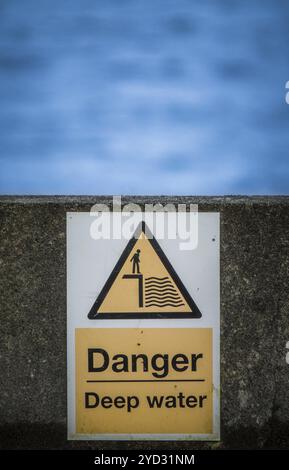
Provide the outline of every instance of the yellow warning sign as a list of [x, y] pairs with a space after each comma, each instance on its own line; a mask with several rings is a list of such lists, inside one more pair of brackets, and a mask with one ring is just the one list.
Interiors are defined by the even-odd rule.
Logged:
[[156, 240], [149, 231], [145, 223], [141, 223], [133, 237], [128, 244], [88, 315], [89, 319], [127, 318], [200, 318], [201, 314], [199, 310], [165, 254]]
[[208, 328], [142, 328], [77, 328], [75, 335], [76, 381], [76, 432], [81, 434], [212, 434], [213, 422], [212, 353], [212, 329]]

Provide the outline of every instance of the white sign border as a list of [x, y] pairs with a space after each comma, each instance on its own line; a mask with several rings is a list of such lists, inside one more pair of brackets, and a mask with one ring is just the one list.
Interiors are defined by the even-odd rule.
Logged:
[[[220, 441], [220, 292], [218, 298], [216, 308], [217, 324], [215, 328], [211, 326], [202, 326], [205, 328], [211, 327], [213, 332], [213, 432], [210, 434], [99, 434], [80, 434], [75, 432], [75, 394], [76, 390], [75, 383], [75, 328], [71, 323], [69, 314], [70, 310], [70, 294], [69, 289], [70, 261], [70, 225], [71, 221], [81, 214], [91, 215], [87, 212], [67, 212], [67, 244], [66, 248], [67, 260], [67, 440], [124, 441], [156, 440], [163, 441]], [[121, 325], [114, 325], [113, 328], [163, 328], [165, 323], [165, 328], [181, 328], [188, 327], [188, 319], [183, 319], [177, 320], [173, 319], [147, 320], [121, 320]], [[220, 289], [220, 212], [202, 212], [198, 214], [213, 215], [217, 217], [217, 232], [218, 238], [217, 242], [218, 256], [218, 293]], [[103, 320], [97, 324], [97, 328], [107, 328], [111, 327], [111, 320]], [[90, 320], [91, 328], [95, 327], [94, 320]]]

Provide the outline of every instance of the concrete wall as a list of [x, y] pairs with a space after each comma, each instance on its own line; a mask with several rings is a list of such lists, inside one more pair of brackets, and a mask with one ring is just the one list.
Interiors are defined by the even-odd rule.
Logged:
[[[142, 204], [147, 202], [198, 203], [200, 211], [221, 211], [221, 431], [222, 439], [220, 443], [169, 442], [160, 444], [162, 449], [243, 448], [289, 448], [289, 365], [285, 363], [286, 343], [289, 338], [289, 197], [244, 197], [175, 198], [136, 197], [123, 199], [124, 203], [132, 200]], [[0, 282], [1, 288], [0, 333], [0, 448], [139, 448], [158, 448], [158, 443], [94, 442], [67, 442], [66, 437], [66, 211], [88, 211], [94, 202], [111, 202], [111, 198], [97, 197], [1, 197], [0, 202]]]

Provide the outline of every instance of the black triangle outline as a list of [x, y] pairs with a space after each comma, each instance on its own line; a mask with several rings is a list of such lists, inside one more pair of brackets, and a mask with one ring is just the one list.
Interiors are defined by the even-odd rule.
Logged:
[[[115, 266], [88, 314], [89, 320], [114, 319], [166, 319], [170, 318], [177, 319], [192, 318], [196, 319], [202, 317], [202, 314], [189, 293], [155, 238], [151, 233], [145, 222], [140, 222], [133, 236], [128, 243]], [[126, 260], [139, 238], [142, 232], [148, 235], [148, 239], [156, 253], [171, 276], [190, 308], [192, 312], [150, 312], [146, 313], [134, 312], [128, 313], [124, 312], [104, 313], [97, 313], [100, 307]]]

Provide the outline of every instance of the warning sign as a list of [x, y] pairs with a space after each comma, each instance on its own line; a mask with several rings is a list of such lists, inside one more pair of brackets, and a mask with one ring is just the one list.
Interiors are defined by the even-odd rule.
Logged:
[[126, 247], [88, 315], [89, 319], [126, 318], [168, 318], [201, 318], [201, 313], [155, 238], [153, 236], [143, 221]]
[[201, 213], [198, 217], [198, 245], [191, 251], [180, 251], [179, 239], [158, 238], [156, 229], [143, 219], [128, 239], [93, 239], [90, 234], [91, 218], [90, 213], [67, 213], [67, 248], [68, 310], [67, 326], [68, 362], [68, 439], [163, 439], [218, 440], [220, 423], [219, 406], [219, 363], [219, 213]]
[[212, 432], [212, 329], [164, 329], [148, 328], [138, 329], [124, 328], [108, 329], [76, 329], [76, 378], [77, 388], [76, 409], [76, 432], [82, 434], [117, 433], [189, 433], [203, 433], [208, 434]]

